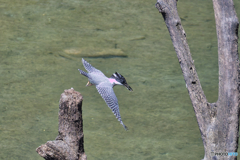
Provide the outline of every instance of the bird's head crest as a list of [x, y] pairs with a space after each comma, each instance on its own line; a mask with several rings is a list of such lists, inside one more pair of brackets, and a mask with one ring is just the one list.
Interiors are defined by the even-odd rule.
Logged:
[[117, 72], [116, 72], [112, 74], [111, 78], [113, 78], [117, 81], [122, 84], [126, 84], [127, 83], [125, 78], [120, 74]]

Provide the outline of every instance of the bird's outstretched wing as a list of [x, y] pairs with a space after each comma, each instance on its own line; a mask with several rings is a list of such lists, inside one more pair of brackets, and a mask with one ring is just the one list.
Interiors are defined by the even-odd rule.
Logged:
[[101, 83], [95, 87], [97, 88], [97, 89], [99, 93], [102, 97], [108, 106], [112, 111], [120, 123], [121, 124], [122, 124], [125, 130], [129, 130], [126, 128], [128, 127], [124, 125], [121, 119], [120, 113], [119, 111], [119, 107], [117, 98], [113, 90], [112, 86], [107, 83]]
[[101, 71], [95, 68], [89, 63], [82, 58], [82, 62], [84, 67], [88, 72], [89, 73], [90, 73], [94, 72], [98, 74], [106, 76], [101, 72]]

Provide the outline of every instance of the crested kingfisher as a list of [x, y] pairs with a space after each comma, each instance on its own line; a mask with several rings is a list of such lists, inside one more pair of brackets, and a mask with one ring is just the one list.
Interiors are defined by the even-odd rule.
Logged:
[[99, 70], [95, 68], [89, 63], [82, 58], [82, 62], [84, 67], [88, 72], [88, 73], [85, 72], [79, 69], [78, 69], [80, 73], [88, 78], [88, 82], [86, 86], [88, 86], [95, 85], [97, 90], [104, 100], [108, 106], [112, 111], [120, 123], [121, 124], [122, 124], [125, 130], [128, 130], [127, 125], [126, 127], [122, 121], [119, 110], [118, 100], [113, 90], [113, 87], [116, 85], [122, 85], [126, 87], [129, 91], [133, 91], [133, 90], [127, 83], [126, 79], [120, 74], [116, 72], [112, 74], [113, 75], [109, 78], [108, 78]]

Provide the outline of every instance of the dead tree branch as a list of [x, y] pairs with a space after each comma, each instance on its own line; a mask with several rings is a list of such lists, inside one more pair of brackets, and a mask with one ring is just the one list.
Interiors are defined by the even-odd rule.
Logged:
[[[237, 48], [238, 44], [238, 21], [232, 0], [227, 1], [223, 0], [213, 0], [216, 23], [218, 39], [219, 69], [219, 95], [217, 103], [208, 103], [203, 91], [192, 59], [185, 32], [181, 23], [181, 21], [177, 11], [177, 0], [157, 0], [156, 7], [162, 15], [171, 37], [173, 45], [174, 46], [189, 94], [196, 116], [204, 146], [205, 152], [204, 160], [209, 160], [213, 158], [217, 160], [219, 157], [212, 155], [211, 152], [237, 152], [238, 143], [239, 111], [239, 68], [238, 52]], [[233, 156], [231, 157], [227, 157], [224, 159], [237, 159]]]

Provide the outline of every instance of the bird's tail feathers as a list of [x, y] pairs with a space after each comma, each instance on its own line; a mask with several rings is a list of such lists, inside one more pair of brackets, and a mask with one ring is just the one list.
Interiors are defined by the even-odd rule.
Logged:
[[79, 69], [78, 69], [80, 73], [81, 74], [87, 77], [88, 77], [88, 74], [85, 72]]

